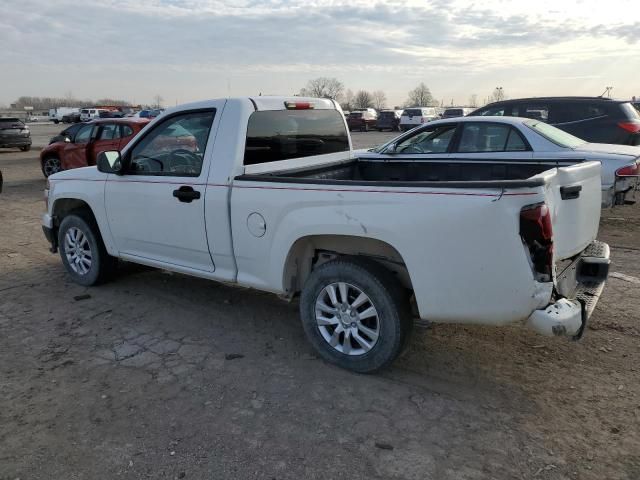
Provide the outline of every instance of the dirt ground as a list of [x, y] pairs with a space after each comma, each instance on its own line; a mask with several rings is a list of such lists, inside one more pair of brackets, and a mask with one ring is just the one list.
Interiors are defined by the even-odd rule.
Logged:
[[[640, 285], [633, 279], [640, 277], [640, 206], [603, 211], [600, 238], [612, 244], [612, 270], [634, 278], [611, 277], [582, 342], [537, 336], [519, 326], [497, 329], [439, 325], [416, 329], [408, 350], [390, 369], [376, 375], [355, 375], [318, 360], [304, 337], [295, 304], [288, 304], [272, 295], [130, 265], [123, 266], [115, 282], [89, 289], [70, 283], [58, 256], [49, 253], [39, 224], [44, 183], [36, 153], [0, 151], [0, 165], [6, 184], [0, 199], [0, 479], [313, 479], [594, 479], [640, 479]], [[381, 142], [387, 135], [354, 134], [357, 147]]]

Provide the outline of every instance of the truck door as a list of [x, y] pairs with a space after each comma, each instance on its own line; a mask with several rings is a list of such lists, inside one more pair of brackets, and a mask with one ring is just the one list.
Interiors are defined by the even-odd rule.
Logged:
[[[135, 139], [123, 155], [123, 162], [127, 166], [123, 175], [110, 175], [106, 183], [105, 198], [106, 211], [111, 231], [121, 255], [134, 257], [143, 264], [145, 259], [152, 264], [164, 264], [211, 272], [214, 268], [207, 241], [204, 208], [209, 161], [205, 161], [206, 149], [212, 130], [216, 109], [209, 108], [178, 112], [165, 118], [142, 136]], [[184, 142], [185, 137], [191, 138], [191, 142]]]

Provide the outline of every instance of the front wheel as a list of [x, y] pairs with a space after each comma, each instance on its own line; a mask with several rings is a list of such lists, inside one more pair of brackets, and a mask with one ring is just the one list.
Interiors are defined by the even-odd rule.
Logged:
[[59, 158], [55, 157], [48, 157], [43, 160], [42, 165], [42, 171], [45, 177], [46, 178], [62, 170], [61, 162]]
[[21, 151], [26, 152], [30, 150], [31, 149], [31, 145], [26, 145], [22, 147], [20, 147]]
[[374, 262], [357, 258], [346, 258], [330, 261], [320, 266], [313, 271], [306, 282], [301, 295], [300, 310], [304, 330], [309, 340], [324, 359], [343, 368], [361, 373], [373, 372], [388, 366], [399, 355], [409, 336], [412, 325], [407, 291], [402, 288], [390, 272]]
[[116, 267], [117, 259], [108, 254], [100, 236], [98, 228], [94, 221], [82, 215], [72, 215], [65, 216], [60, 225], [58, 233], [58, 244], [62, 261], [68, 273], [76, 283], [86, 286], [95, 285], [104, 281], [112, 274]]

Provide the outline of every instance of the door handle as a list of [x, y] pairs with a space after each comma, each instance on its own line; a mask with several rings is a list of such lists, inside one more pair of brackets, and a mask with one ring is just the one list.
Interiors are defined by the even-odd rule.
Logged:
[[582, 189], [582, 185], [578, 185], [574, 186], [564, 186], [560, 188], [560, 191], [562, 200], [576, 199], [580, 197], [580, 193]]
[[201, 195], [199, 191], [195, 191], [191, 186], [182, 186], [178, 189], [173, 191], [173, 197], [177, 198], [180, 202], [191, 203], [193, 200], [200, 199]]

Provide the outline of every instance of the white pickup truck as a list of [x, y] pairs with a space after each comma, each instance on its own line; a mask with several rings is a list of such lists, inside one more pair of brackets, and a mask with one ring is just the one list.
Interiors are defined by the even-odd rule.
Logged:
[[299, 294], [301, 322], [311, 343], [325, 359], [357, 372], [372, 372], [391, 363], [408, 339], [415, 315], [430, 322], [500, 325], [521, 321], [542, 334], [579, 338], [604, 286], [609, 266], [609, 246], [596, 240], [600, 214], [600, 163], [590, 162], [555, 167], [534, 162], [478, 162], [471, 170], [446, 161], [396, 162], [356, 158], [341, 109], [333, 100], [276, 97], [253, 97], [205, 101], [173, 108], [147, 126], [120, 152], [102, 152], [96, 166], [65, 171], [49, 177], [46, 196], [48, 206], [41, 223], [54, 253], [57, 249], [70, 276], [81, 285], [94, 285], [108, 278], [119, 259], [219, 281], [243, 285], [293, 298]]

